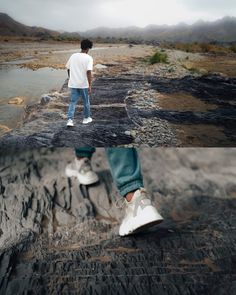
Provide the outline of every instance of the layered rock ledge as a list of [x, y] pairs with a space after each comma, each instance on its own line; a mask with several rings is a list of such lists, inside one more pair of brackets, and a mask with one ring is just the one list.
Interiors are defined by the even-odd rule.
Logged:
[[6, 155], [0, 158], [0, 294], [174, 294], [178, 295], [197, 294], [234, 294], [236, 290], [235, 259], [236, 255], [235, 246], [236, 240], [235, 227], [236, 191], [235, 178], [236, 174], [235, 149], [179, 149], [158, 150], [142, 149], [140, 153], [146, 186], [151, 195], [153, 201], [165, 218], [165, 222], [150, 232], [124, 238], [118, 238], [118, 228], [123, 212], [115, 207], [114, 203], [118, 196], [112, 181], [103, 150], [98, 150], [94, 158], [94, 167], [100, 177], [100, 183], [89, 187], [81, 187], [75, 178], [68, 179], [65, 175], [65, 167], [74, 158], [73, 149], [58, 149], [42, 150]]

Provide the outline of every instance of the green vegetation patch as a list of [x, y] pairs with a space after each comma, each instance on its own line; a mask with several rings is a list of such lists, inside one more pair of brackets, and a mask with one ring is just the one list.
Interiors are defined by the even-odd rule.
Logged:
[[153, 65], [153, 64], [160, 63], [168, 63], [168, 55], [164, 52], [156, 51], [153, 56], [149, 57], [147, 60], [149, 63]]

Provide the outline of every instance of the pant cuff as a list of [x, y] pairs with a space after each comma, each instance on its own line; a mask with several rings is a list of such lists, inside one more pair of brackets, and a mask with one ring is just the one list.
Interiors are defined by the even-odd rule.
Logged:
[[119, 187], [119, 191], [122, 197], [125, 197], [128, 193], [139, 189], [143, 187], [144, 187], [143, 182], [142, 180], [136, 180], [134, 181], [129, 183], [121, 187]]
[[84, 151], [81, 147], [81, 149], [75, 149], [75, 153], [77, 157], [86, 157], [91, 159], [91, 158], [95, 151], [95, 148], [92, 148], [89, 150], [84, 149]]

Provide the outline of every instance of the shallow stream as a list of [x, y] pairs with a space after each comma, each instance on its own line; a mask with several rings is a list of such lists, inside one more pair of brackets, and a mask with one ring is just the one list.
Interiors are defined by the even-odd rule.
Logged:
[[[0, 98], [0, 135], [5, 129], [4, 125], [10, 128], [15, 128], [22, 119], [24, 112], [24, 106], [27, 104], [31, 104], [35, 103], [39, 101], [42, 95], [52, 90], [58, 91], [62, 86], [67, 76], [66, 70], [58, 70], [50, 68], [42, 68], [35, 71], [25, 68], [20, 68], [16, 66], [10, 66], [2, 65], [0, 68], [0, 87], [1, 91]], [[20, 105], [12, 105], [8, 104], [9, 100], [14, 97], [24, 97], [24, 104]]]

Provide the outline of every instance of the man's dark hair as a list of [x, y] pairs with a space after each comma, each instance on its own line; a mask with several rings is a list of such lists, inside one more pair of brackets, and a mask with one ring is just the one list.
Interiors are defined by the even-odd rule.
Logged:
[[93, 42], [87, 39], [83, 40], [82, 39], [81, 45], [81, 49], [84, 50], [92, 49], [93, 45]]

